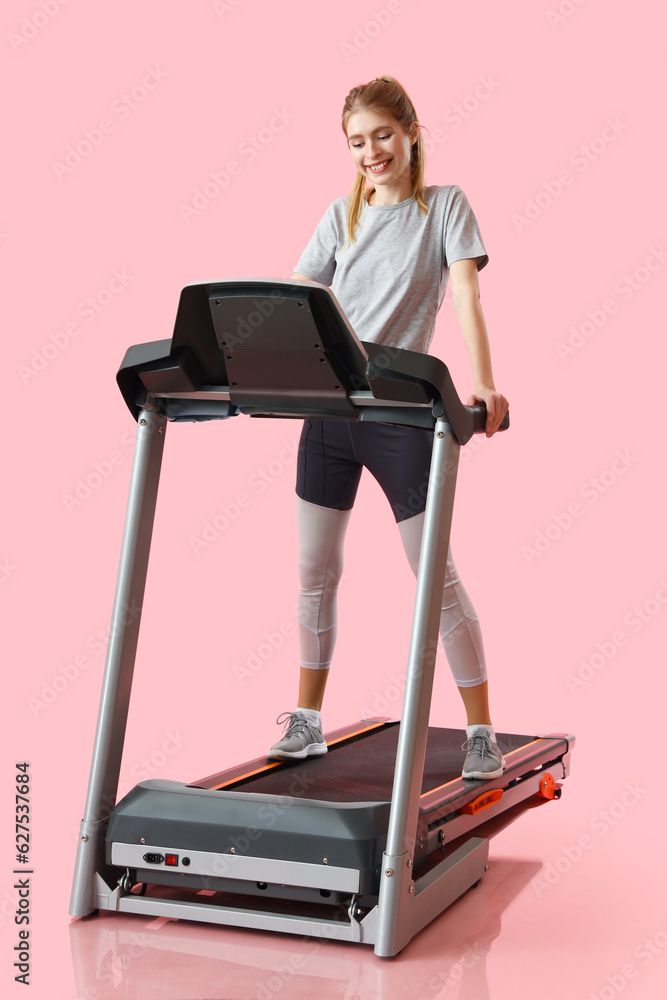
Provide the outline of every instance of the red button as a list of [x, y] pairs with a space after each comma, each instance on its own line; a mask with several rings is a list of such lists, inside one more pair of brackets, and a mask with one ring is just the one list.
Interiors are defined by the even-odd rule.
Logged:
[[178, 855], [172, 854], [167, 854], [165, 858], [165, 864], [168, 866], [178, 866]]

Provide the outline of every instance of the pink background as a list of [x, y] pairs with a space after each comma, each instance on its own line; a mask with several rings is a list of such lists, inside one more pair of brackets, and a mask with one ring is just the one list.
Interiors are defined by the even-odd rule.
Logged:
[[[0, 213], [5, 399], [4, 515], [0, 551], [7, 722], [3, 725], [2, 976], [4, 995], [25, 996], [13, 979], [13, 765], [27, 759], [32, 774], [32, 998], [420, 997], [658, 997], [667, 969], [664, 857], [664, 626], [667, 604], [661, 380], [664, 357], [664, 30], [653, 3], [592, 0], [450, 3], [434, 0], [314, 3], [241, 0], [190, 3], [13, 1], [3, 4], [4, 196]], [[78, 826], [83, 807], [104, 660], [102, 635], [110, 616], [131, 463], [133, 422], [115, 385], [115, 373], [128, 345], [170, 337], [180, 290], [187, 282], [243, 276], [288, 276], [330, 200], [348, 191], [354, 176], [338, 120], [347, 90], [385, 72], [404, 83], [427, 130], [427, 183], [461, 185], [475, 210], [491, 261], [479, 278], [498, 387], [511, 402], [512, 429], [491, 441], [477, 438], [462, 457], [453, 533], [453, 554], [483, 622], [496, 726], [502, 732], [571, 731], [578, 739], [562, 800], [525, 815], [491, 842], [492, 866], [482, 885], [431, 926], [392, 964], [376, 959], [371, 949], [178, 923], [104, 916], [71, 924], [67, 913]], [[262, 753], [276, 737], [275, 717], [295, 704], [297, 578], [292, 455], [300, 423], [240, 420], [169, 426], [121, 785], [123, 791], [145, 776], [190, 780]], [[337, 653], [323, 716], [329, 730], [369, 713], [398, 714], [397, 679], [404, 669], [414, 586], [388, 506], [373, 479], [364, 477], [348, 538]], [[468, 363], [448, 294], [431, 351], [448, 362], [462, 396], [472, 390]], [[463, 726], [461, 706], [442, 652], [430, 720], [436, 725]], [[197, 555], [190, 538], [243, 491], [253, 502]], [[181, 207], [232, 159], [240, 171], [188, 222]], [[288, 636], [258, 670], [238, 671], [281, 628]], [[94, 129], [98, 144], [65, 173], [55, 166]], [[263, 493], [251, 484], [272, 469]], [[252, 160], [246, 140], [263, 136]]]

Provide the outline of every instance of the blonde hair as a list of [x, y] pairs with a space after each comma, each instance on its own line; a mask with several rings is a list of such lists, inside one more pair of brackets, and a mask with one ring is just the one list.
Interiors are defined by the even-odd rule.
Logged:
[[[415, 121], [418, 126], [417, 140], [411, 148], [410, 170], [412, 185], [411, 194], [424, 214], [428, 214], [428, 209], [424, 199], [424, 171], [425, 159], [421, 128], [413, 105], [404, 88], [395, 78], [385, 75], [365, 84], [354, 87], [346, 97], [341, 120], [343, 131], [347, 138], [347, 126], [351, 116], [360, 111], [369, 110], [384, 113], [395, 121], [408, 135]], [[345, 246], [350, 242], [354, 242], [354, 235], [364, 202], [368, 202], [375, 188], [367, 186], [366, 178], [358, 172], [350, 193], [347, 213], [348, 237]]]

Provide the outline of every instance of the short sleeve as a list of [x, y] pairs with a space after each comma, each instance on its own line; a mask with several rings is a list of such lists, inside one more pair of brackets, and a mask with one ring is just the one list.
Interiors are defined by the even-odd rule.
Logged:
[[294, 271], [330, 287], [332, 282], [336, 266], [335, 256], [337, 251], [337, 234], [332, 203], [327, 210], [318, 225], [306, 248], [299, 259]]
[[453, 186], [445, 209], [443, 243], [445, 267], [449, 267], [454, 260], [476, 258], [478, 272], [488, 263], [488, 255], [484, 246], [476, 218], [465, 194], [459, 186]]

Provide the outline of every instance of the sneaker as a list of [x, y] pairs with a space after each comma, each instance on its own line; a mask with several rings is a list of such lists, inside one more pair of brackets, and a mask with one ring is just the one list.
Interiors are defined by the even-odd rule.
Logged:
[[281, 724], [285, 722], [284, 737], [269, 750], [268, 757], [282, 760], [299, 759], [327, 753], [327, 745], [321, 727], [308, 722], [306, 718], [299, 714], [298, 712], [289, 713], [285, 712], [277, 718], [276, 723]]
[[503, 774], [506, 763], [497, 743], [492, 741], [488, 735], [477, 732], [461, 746], [467, 752], [462, 771], [462, 779], [489, 779], [499, 777]]

